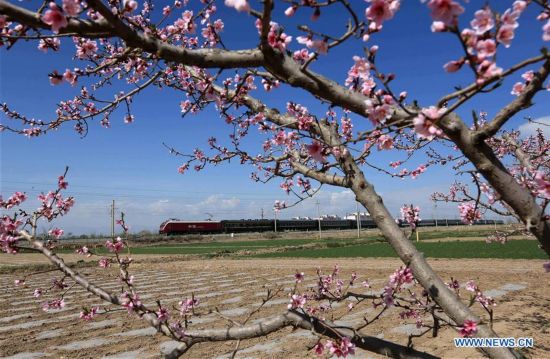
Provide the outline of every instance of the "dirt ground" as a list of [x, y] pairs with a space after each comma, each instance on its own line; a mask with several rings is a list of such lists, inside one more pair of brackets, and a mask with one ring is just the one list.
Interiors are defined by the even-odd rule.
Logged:
[[[268, 289], [282, 288], [281, 292], [264, 308], [250, 318], [250, 323], [285, 311], [295, 270], [305, 271], [306, 279], [301, 288], [314, 284], [316, 267], [320, 267], [328, 274], [336, 263], [342, 268], [342, 278], [347, 278], [355, 270], [361, 280], [369, 278], [374, 290], [381, 289], [394, 269], [402, 264], [396, 259], [334, 259], [235, 260], [227, 259], [189, 260], [173, 257], [136, 256], [136, 262], [132, 268], [142, 300], [153, 307], [156, 300], [164, 298], [162, 303], [170, 307], [193, 292], [202, 301], [198, 308], [202, 315], [191, 325], [197, 328], [227, 327], [230, 320], [240, 322], [258, 306]], [[158, 358], [162, 350], [175, 345], [167, 338], [154, 332], [142, 319], [120, 311], [103, 314], [90, 324], [77, 318], [83, 305], [106, 305], [82, 290], [66, 293], [67, 306], [59, 313], [46, 313], [39, 306], [45, 299], [37, 300], [31, 295], [35, 287], [48, 287], [53, 273], [43, 273], [27, 278], [27, 287], [15, 287], [12, 282], [28, 273], [23, 269], [0, 275], [0, 357], [29, 358]], [[541, 260], [443, 260], [431, 259], [430, 263], [445, 281], [452, 277], [464, 283], [471, 278], [496, 299], [494, 329], [502, 337], [533, 337], [534, 347], [520, 351], [528, 358], [550, 358], [550, 274], [544, 272]], [[316, 338], [306, 331], [293, 331], [288, 328], [261, 338], [242, 341], [236, 358], [306, 358], [315, 356], [308, 348], [315, 344]], [[443, 329], [436, 338], [425, 336], [414, 340], [415, 348], [445, 358], [478, 358], [482, 355], [473, 349], [456, 348], [452, 340], [459, 335], [452, 329]], [[414, 324], [414, 320], [400, 320], [397, 308], [385, 313], [381, 319], [363, 329], [361, 334], [376, 336], [403, 344], [407, 344], [407, 324]], [[235, 347], [237, 342], [197, 344], [185, 355], [189, 358], [228, 358]], [[369, 318], [376, 314], [368, 303], [356, 305], [352, 312], [339, 319], [347, 310], [345, 304], [333, 311], [343, 326], [361, 323], [364, 314]], [[94, 266], [78, 270], [115, 292], [117, 288], [115, 269], [101, 269]], [[27, 263], [42, 262], [40, 255], [26, 254], [11, 257]], [[358, 350], [354, 358], [377, 358], [381, 356]], [[223, 316], [207, 313], [216, 308]], [[69, 255], [68, 262], [78, 258]], [[6, 257], [2, 256], [0, 260], [4, 265]]]

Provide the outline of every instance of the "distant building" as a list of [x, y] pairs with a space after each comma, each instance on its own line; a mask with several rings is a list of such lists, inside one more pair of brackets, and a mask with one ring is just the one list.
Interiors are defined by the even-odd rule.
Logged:
[[333, 214], [328, 214], [324, 215], [321, 215], [320, 219], [323, 220], [340, 220], [341, 218], [340, 216]]
[[358, 215], [359, 217], [359, 219], [362, 220], [366, 220], [370, 219], [370, 214], [367, 212], [359, 212], [359, 214], [356, 212], [352, 212], [354, 213], [348, 214], [344, 217], [344, 219], [353, 220], [357, 220]]
[[301, 217], [303, 216], [299, 216], [297, 217], [293, 217], [290, 219], [295, 220], [312, 220], [312, 218], [307, 216]]

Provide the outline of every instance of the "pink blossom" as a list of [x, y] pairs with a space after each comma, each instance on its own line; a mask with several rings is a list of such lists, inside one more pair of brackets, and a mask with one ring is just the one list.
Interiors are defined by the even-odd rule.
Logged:
[[250, 11], [250, 7], [248, 1], [246, 0], [225, 0], [225, 2], [224, 2], [226, 6], [235, 8], [237, 11], [242, 12], [240, 11], [248, 12]]
[[413, 207], [413, 205], [403, 205], [400, 210], [402, 220], [409, 224], [413, 229], [416, 228], [417, 225], [421, 220], [419, 216], [420, 208], [418, 207]]
[[277, 200], [274, 203], [274, 210], [277, 212], [281, 210], [282, 209], [286, 208], [286, 204], [285, 201], [281, 201]]
[[323, 154], [323, 146], [318, 141], [314, 141], [311, 145], [306, 145], [307, 151], [310, 157], [318, 162], [322, 163], [326, 161], [326, 160]]
[[511, 46], [511, 42], [515, 35], [515, 27], [511, 25], [505, 24], [499, 28], [499, 29], [497, 33], [496, 40], [507, 48]]
[[476, 17], [472, 20], [470, 24], [475, 31], [477, 35], [482, 35], [486, 32], [492, 29], [494, 26], [493, 14], [491, 10], [487, 6], [487, 8], [480, 10], [476, 11], [474, 16]]
[[52, 310], [56, 310], [61, 309], [65, 307], [65, 304], [64, 299], [60, 298], [62, 299], [54, 299], [46, 302], [42, 304], [42, 309], [47, 312], [48, 311], [54, 309]]
[[527, 71], [523, 74], [521, 76], [527, 83], [532, 82], [535, 76], [535, 75], [534, 71], [530, 70], [528, 71]]
[[69, 83], [74, 86], [77, 80], [77, 77], [75, 73], [68, 69], [67, 68], [63, 75], [63, 79]]
[[465, 289], [468, 291], [472, 292], [476, 292], [477, 290], [477, 286], [473, 280], [470, 280], [466, 282]]
[[56, 237], [54, 238], [59, 239], [64, 233], [63, 229], [55, 228], [53, 229], [52, 229], [47, 233], [51, 236]]
[[525, 89], [525, 84], [521, 82], [516, 82], [513, 87], [511, 93], [512, 95], [519, 96]]
[[462, 222], [466, 224], [471, 225], [476, 221], [480, 219], [481, 219], [481, 213], [478, 211], [474, 202], [465, 202], [460, 204], [459, 203], [458, 209], [459, 208], [460, 215]]
[[66, 182], [64, 176], [59, 176], [58, 179], [58, 189], [67, 189], [68, 185], [68, 182]]
[[58, 34], [60, 29], [65, 27], [68, 25], [68, 21], [54, 1], [49, 3], [49, 8], [42, 17], [42, 21], [47, 25], [51, 26], [52, 32]]
[[549, 199], [550, 199], [550, 178], [541, 171], [537, 171], [534, 178], [534, 182], [536, 186], [536, 190], [538, 194], [544, 198]]
[[324, 345], [322, 343], [318, 342], [313, 348], [314, 353], [319, 356], [323, 355], [324, 351]]
[[441, 32], [446, 31], [447, 28], [445, 23], [441, 21], [434, 21], [431, 26], [431, 31], [434, 32]]
[[550, 262], [547, 262], [543, 264], [543, 268], [544, 268], [546, 272], [550, 272]]
[[125, 246], [124, 243], [120, 237], [118, 237], [113, 241], [106, 241], [105, 246], [110, 252], [114, 252], [117, 253], [121, 251], [124, 247]]
[[14, 284], [17, 286], [21, 285], [25, 285], [26, 284], [24, 279], [16, 279], [15, 281], [14, 279]]
[[50, 49], [54, 51], [58, 51], [60, 47], [60, 39], [58, 38], [44, 38], [39, 41], [38, 49], [44, 52], [45, 53], [47, 53], [48, 49]]
[[299, 294], [295, 294], [291, 296], [290, 302], [287, 307], [288, 307], [289, 311], [291, 309], [303, 308], [307, 300], [306, 296], [298, 295]]
[[142, 304], [137, 294], [133, 295], [129, 293], [125, 292], [120, 295], [121, 300], [121, 304], [130, 314], [137, 311]]
[[55, 69], [53, 72], [49, 74], [49, 78], [51, 86], [52, 85], [56, 85], [60, 84], [63, 80], [63, 76], [59, 74]]
[[424, 138], [428, 140], [432, 140], [436, 137], [442, 136], [443, 133], [441, 129], [437, 128], [430, 119], [426, 118], [425, 114], [420, 114], [413, 119], [414, 130], [419, 138]]
[[36, 298], [40, 298], [42, 296], [43, 292], [44, 291], [40, 288], [38, 288], [34, 290], [33, 295]]
[[396, 269], [392, 275], [390, 275], [389, 283], [388, 283], [391, 287], [396, 288], [397, 288], [405, 284], [409, 284], [413, 282], [414, 278], [412, 271], [409, 267], [401, 267], [397, 269]]
[[138, 5], [137, 1], [133, 0], [124, 0], [123, 2], [124, 10], [122, 11], [127, 12], [129, 12], [130, 13], [136, 10], [138, 6]]
[[399, 9], [400, 3], [398, 0], [366, 0], [372, 4], [366, 9], [365, 15], [367, 19], [374, 22], [379, 29], [382, 26], [383, 22], [392, 18], [397, 10]]
[[293, 5], [293, 6], [288, 7], [285, 11], [286, 12], [284, 12], [286, 16], [291, 17], [294, 15], [297, 9], [297, 7]]
[[542, 35], [543, 41], [550, 41], [550, 19], [543, 27], [543, 37]]
[[428, 2], [428, 6], [432, 11], [431, 15], [434, 20], [441, 21], [448, 25], [451, 25], [455, 23], [458, 16], [464, 12], [464, 8], [456, 2], [452, 0], [431, 0]]
[[124, 122], [125, 124], [129, 124], [133, 122], [134, 122], [134, 116], [130, 114], [126, 114], [124, 118]]
[[92, 56], [96, 53], [98, 49], [96, 41], [88, 40], [84, 40], [83, 42], [79, 43], [76, 44], [77, 51], [76, 54], [79, 59], [84, 59]]
[[102, 268], [109, 268], [111, 266], [111, 262], [109, 258], [103, 257], [98, 261], [99, 266]]
[[334, 356], [338, 358], [342, 357], [345, 358], [349, 355], [353, 355], [355, 352], [355, 346], [348, 337], [343, 337], [339, 342], [335, 343], [331, 341], [327, 341], [325, 347]]
[[477, 69], [479, 78], [478, 78], [477, 82], [482, 84], [485, 80], [490, 78], [494, 76], [500, 75], [502, 72], [502, 68], [496, 66], [496, 64], [492, 61], [486, 59], [479, 65]]
[[481, 60], [487, 57], [495, 56], [496, 52], [496, 45], [495, 41], [491, 39], [486, 39], [488, 40], [482, 40], [476, 43], [476, 49], [478, 52], [478, 58]]
[[183, 316], [187, 314], [192, 313], [195, 307], [199, 306], [199, 301], [198, 299], [193, 297], [194, 298], [188, 298], [179, 302], [178, 304], [180, 307], [180, 315]]
[[85, 255], [86, 257], [90, 257], [92, 255], [89, 251], [88, 247], [87, 246], [83, 246], [83, 247], [77, 249], [75, 252], [80, 255]]
[[473, 335], [477, 332], [477, 324], [475, 321], [471, 320], [465, 320], [463, 325], [460, 329], [460, 335], [464, 337], [469, 337]]
[[98, 309], [97, 307], [93, 307], [89, 309], [88, 308], [84, 308], [80, 313], [79, 317], [84, 320], [86, 321], [90, 321], [94, 319], [94, 318], [97, 313]]
[[366, 100], [365, 103], [367, 107], [366, 111], [370, 121], [375, 125], [377, 125], [380, 123], [384, 123], [387, 119], [391, 118], [392, 112], [392, 107], [388, 104], [375, 104], [370, 100]]
[[393, 140], [390, 136], [386, 135], [381, 135], [377, 140], [379, 150], [388, 150], [393, 148]]
[[294, 276], [296, 283], [301, 283], [304, 278], [304, 273], [302, 272], [296, 272], [294, 275]]
[[464, 60], [461, 60], [457, 61], [450, 61], [448, 62], [443, 66], [445, 71], [450, 73], [458, 71], [462, 66], [464, 64]]
[[157, 319], [162, 323], [167, 321], [169, 317], [169, 314], [167, 309], [163, 308], [158, 308], [160, 309], [156, 312], [157, 316]]
[[318, 52], [320, 54], [327, 54], [328, 50], [328, 42], [325, 40], [314, 40], [312, 41], [311, 42], [311, 48]]
[[513, 4], [513, 11], [520, 12], [524, 11], [527, 6], [527, 2], [522, 0], [515, 0]]
[[62, 4], [63, 9], [67, 15], [75, 17], [76, 15], [77, 17], [80, 11], [81, 11], [80, 0], [63, 0], [63, 6]]

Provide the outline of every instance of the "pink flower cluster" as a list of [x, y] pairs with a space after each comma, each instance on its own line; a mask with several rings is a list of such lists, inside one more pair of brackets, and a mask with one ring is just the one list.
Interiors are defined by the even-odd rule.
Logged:
[[285, 201], [282, 201], [276, 200], [274, 204], [274, 209], [277, 213], [278, 212], [281, 210], [286, 208], [286, 204]]
[[0, 207], [7, 209], [11, 209], [12, 207], [17, 206], [24, 202], [27, 198], [26, 194], [23, 192], [16, 192], [10, 197], [9, 197], [7, 201], [3, 201], [2, 196], [0, 196]]
[[314, 40], [311, 35], [309, 36], [300, 36], [296, 38], [297, 42], [304, 45], [308, 48], [313, 50], [319, 53], [320, 54], [327, 54], [328, 50], [328, 43], [326, 39], [320, 40]]
[[355, 355], [355, 346], [348, 337], [344, 337], [336, 342], [328, 340], [326, 342], [324, 346], [321, 342], [317, 343], [313, 349], [315, 353], [321, 357], [326, 349], [332, 356], [345, 358], [349, 355]]
[[400, 5], [400, 0], [365, 0], [371, 4], [365, 11], [365, 15], [367, 19], [373, 23], [372, 27], [379, 31], [382, 28], [383, 22], [392, 19], [395, 14], [399, 9]]
[[197, 298], [193, 297], [181, 301], [178, 303], [180, 307], [180, 315], [183, 316], [187, 315], [190, 313], [192, 313], [195, 308], [199, 305], [199, 301]]
[[461, 219], [463, 223], [471, 225], [472, 224], [476, 221], [480, 219], [481, 219], [482, 216], [475, 203], [473, 202], [465, 202], [460, 204], [459, 203], [458, 207]]
[[65, 232], [61, 229], [57, 228], [52, 228], [54, 229], [49, 230], [48, 234], [56, 239], [59, 239], [64, 233]]
[[42, 304], [42, 309], [47, 312], [47, 311], [52, 310], [57, 310], [61, 309], [65, 307], [65, 303], [63, 298], [59, 298], [61, 299], [55, 299], [47, 301], [46, 302]]
[[[292, 41], [292, 37], [283, 32], [282, 28], [280, 28], [279, 24], [275, 22], [270, 22], [270, 29], [268, 33], [267, 39], [269, 46], [283, 52], [285, 51], [288, 45]], [[262, 24], [260, 19], [257, 19], [255, 24], [260, 34], [262, 30]]]
[[452, 0], [430, 0], [428, 3], [428, 7], [432, 10], [431, 14], [432, 18], [436, 21], [440, 21], [446, 25], [456, 25], [458, 16], [464, 12], [464, 8], [458, 3]]
[[536, 193], [546, 199], [550, 199], [550, 176], [549, 176], [541, 171], [537, 171], [534, 178], [534, 182], [536, 186]]
[[415, 229], [417, 225], [421, 220], [419, 214], [420, 210], [419, 206], [415, 207], [411, 204], [412, 205], [403, 205], [400, 210], [402, 220], [409, 224], [412, 228], [413, 229]]
[[462, 327], [460, 329], [460, 335], [463, 337], [470, 337], [474, 335], [477, 331], [477, 324], [475, 321], [471, 320], [465, 320]]
[[85, 255], [83, 256], [90, 257], [92, 255], [89, 251], [88, 247], [86, 246], [84, 246], [78, 249], [74, 252], [80, 255]]
[[125, 247], [123, 240], [119, 237], [118, 237], [113, 241], [109, 241], [111, 240], [106, 241], [105, 246], [110, 252], [118, 253], [119, 252]]
[[442, 130], [438, 128], [435, 124], [445, 112], [447, 110], [444, 108], [439, 108], [432, 106], [431, 107], [422, 109], [421, 113], [418, 114], [413, 120], [414, 130], [417, 134], [419, 138], [424, 138], [428, 140], [432, 140], [436, 137], [441, 137], [443, 134]]
[[96, 315], [99, 308], [97, 307], [91, 307], [90, 309], [86, 308], [82, 308], [84, 309], [80, 312], [79, 318], [85, 320], [85, 321], [89, 321], [93, 320]]
[[310, 145], [306, 145], [307, 152], [310, 157], [314, 160], [320, 163], [322, 163], [326, 162], [326, 159], [323, 153], [324, 152], [324, 148], [321, 143], [317, 141], [313, 141]]
[[523, 74], [522, 73], [522, 78], [526, 81], [524, 82], [516, 82], [513, 86], [511, 93], [513, 95], [518, 96], [522, 94], [525, 90], [526, 86], [528, 86], [534, 78], [535, 75], [533, 71], [528, 71]]
[[122, 306], [127, 309], [128, 313], [138, 312], [136, 311], [141, 307], [142, 303], [140, 300], [138, 295], [136, 294], [133, 295], [127, 292], [123, 292], [120, 297]]
[[111, 262], [109, 258], [103, 257], [98, 261], [98, 265], [102, 268], [109, 268], [111, 266]]
[[235, 8], [237, 11], [242, 12], [249, 12], [250, 10], [250, 6], [247, 0], [225, 0], [225, 2], [224, 2], [226, 6]]
[[289, 310], [294, 309], [303, 308], [306, 303], [307, 299], [307, 296], [305, 295], [293, 294], [290, 298], [290, 302], [287, 307]]

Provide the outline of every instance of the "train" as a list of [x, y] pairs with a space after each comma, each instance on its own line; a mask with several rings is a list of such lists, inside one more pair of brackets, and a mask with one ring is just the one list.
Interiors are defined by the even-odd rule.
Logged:
[[[205, 234], [228, 233], [261, 232], [290, 231], [312, 231], [319, 230], [320, 225], [322, 231], [331, 230], [340, 230], [357, 229], [358, 221], [352, 219], [348, 220], [344, 219], [325, 219], [321, 220], [313, 219], [299, 220], [293, 219], [289, 220], [257, 219], [228, 220], [214, 221], [210, 220], [202, 221], [187, 221], [175, 219], [170, 219], [165, 221], [160, 225], [159, 234], [164, 235]], [[426, 219], [419, 222], [418, 227], [452, 226], [465, 225], [461, 220], [455, 219]], [[362, 219], [360, 222], [360, 228], [365, 229], [370, 229], [377, 227], [372, 219]], [[473, 225], [497, 225], [505, 223], [501, 220], [478, 220]], [[404, 221], [397, 220], [398, 224], [402, 227], [408, 226]]]

